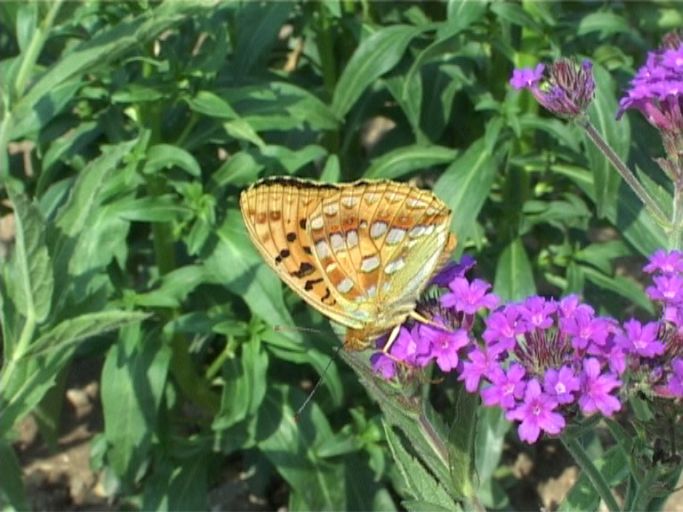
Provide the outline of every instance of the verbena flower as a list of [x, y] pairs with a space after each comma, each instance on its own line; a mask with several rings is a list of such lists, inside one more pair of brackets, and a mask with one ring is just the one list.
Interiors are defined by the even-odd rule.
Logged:
[[592, 73], [592, 65], [590, 61], [584, 60], [581, 65], [569, 59], [559, 59], [550, 66], [547, 78], [543, 76], [545, 69], [544, 64], [539, 64], [533, 69], [527, 68], [515, 69], [509, 83], [514, 89], [529, 89], [539, 103], [548, 110], [558, 115], [566, 117], [575, 117], [584, 113], [590, 104], [594, 96], [595, 84]]
[[552, 435], [559, 434], [565, 426], [565, 420], [563, 416], [555, 411], [558, 404], [552, 397], [543, 392], [537, 379], [532, 379], [526, 387], [524, 399], [520, 405], [508, 411], [506, 417], [510, 420], [515, 420], [520, 421], [518, 432], [521, 439], [529, 443], [537, 442], [542, 430]]
[[[483, 309], [495, 307], [498, 303], [498, 298], [489, 292], [491, 285], [485, 281], [477, 279], [470, 281], [463, 276], [475, 263], [471, 257], [465, 256], [459, 263], [449, 265], [434, 278], [431, 283], [446, 287], [450, 290], [439, 299], [425, 299], [418, 306], [418, 312], [430, 320], [430, 324], [415, 323], [410, 329], [404, 326], [400, 329], [398, 336], [389, 349], [375, 354], [371, 358], [371, 364], [375, 372], [388, 379], [395, 378], [399, 373], [399, 367], [411, 371], [434, 363], [445, 373], [462, 366], [460, 351], [472, 343], [470, 335], [477, 312]], [[383, 348], [387, 338], [383, 338], [378, 344], [378, 348]]]
[[520, 438], [528, 442], [535, 442], [542, 432], [552, 435], [560, 433], [567, 421], [580, 411], [586, 414], [601, 413], [609, 416], [621, 408], [621, 403], [616, 394], [620, 385], [619, 374], [625, 370], [625, 349], [616, 342], [616, 335], [622, 333], [614, 320], [597, 316], [591, 307], [581, 303], [577, 297], [569, 296], [558, 302], [535, 295], [517, 303], [507, 304], [490, 314], [486, 320], [483, 336], [484, 346], [471, 349], [462, 365], [460, 380], [465, 381], [466, 389], [472, 392], [480, 383], [483, 405], [502, 407], [508, 419], [520, 421], [518, 431]]
[[633, 108], [639, 110], [651, 124], [662, 132], [680, 134], [683, 126], [683, 44], [678, 34], [671, 34], [666, 38], [664, 46], [657, 50], [649, 52], [645, 64], [637, 71], [625, 96], [620, 100], [617, 118], [621, 117], [626, 110]]
[[632, 388], [664, 398], [683, 398], [683, 388], [681, 379], [683, 372], [683, 254], [679, 251], [671, 251], [657, 250], [642, 269], [652, 275], [652, 285], [646, 288], [646, 293], [661, 308], [661, 315], [658, 320], [644, 325], [633, 319], [624, 323], [623, 331], [615, 338], [626, 354], [625, 364], [629, 369]]

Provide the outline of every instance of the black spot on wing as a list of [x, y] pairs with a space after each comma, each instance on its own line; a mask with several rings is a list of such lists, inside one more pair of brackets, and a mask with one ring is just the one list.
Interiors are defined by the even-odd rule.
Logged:
[[313, 289], [315, 285], [316, 284], [324, 281], [323, 277], [318, 279], [310, 280], [305, 281], [305, 290], [309, 291]]
[[293, 276], [298, 278], [302, 278], [307, 276], [314, 272], [314, 266], [307, 262], [302, 262], [298, 270], [290, 274]]

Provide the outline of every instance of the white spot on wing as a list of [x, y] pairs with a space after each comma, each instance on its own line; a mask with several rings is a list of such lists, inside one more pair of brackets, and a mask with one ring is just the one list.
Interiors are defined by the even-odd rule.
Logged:
[[331, 246], [333, 251], [338, 251], [346, 249], [346, 247], [343, 236], [339, 233], [333, 233], [330, 237]]
[[346, 244], [348, 248], [351, 248], [357, 246], [359, 242], [358, 235], [358, 234], [356, 230], [351, 230], [346, 233]]
[[370, 234], [372, 238], [380, 238], [383, 234], [387, 232], [388, 227], [386, 223], [381, 221], [377, 221], [372, 223], [370, 229]]
[[318, 216], [311, 219], [310, 225], [312, 229], [317, 230], [322, 229], [324, 226], [324, 221], [322, 217]]
[[427, 230], [427, 226], [422, 225], [418, 225], [414, 227], [409, 231], [409, 237], [413, 238], [417, 238], [422, 236], [426, 234]]
[[331, 203], [329, 204], [323, 205], [323, 211], [326, 215], [331, 216], [336, 215], [338, 212], [338, 205], [335, 203]]
[[390, 275], [399, 270], [405, 266], [405, 261], [403, 257], [400, 257], [390, 262], [385, 266], [384, 271], [385, 273]]
[[361, 265], [361, 271], [366, 272], [370, 272], [374, 270], [379, 267], [380, 263], [380, 259], [378, 255], [373, 255], [375, 256], [370, 256], [363, 259]]
[[337, 285], [337, 290], [342, 293], [346, 293], [350, 291], [353, 287], [354, 286], [353, 282], [350, 278], [346, 277]]
[[366, 297], [369, 298], [373, 298], [375, 297], [377, 293], [377, 289], [374, 285], [367, 289], [366, 293]]
[[394, 245], [400, 243], [403, 239], [406, 233], [405, 229], [397, 228], [392, 228], [389, 232], [386, 238], [386, 243], [389, 245]]
[[410, 208], [421, 209], [426, 207], [428, 203], [419, 199], [415, 198], [409, 198], [406, 202], [407, 206]]
[[329, 246], [325, 240], [319, 240], [319, 241], [315, 243], [315, 250], [318, 257], [318, 258], [322, 259], [328, 257], [330, 254]]
[[358, 204], [358, 200], [356, 197], [350, 196], [346, 196], [341, 198], [341, 203], [344, 207], [348, 208], [352, 208]]
[[381, 198], [380, 194], [376, 193], [369, 193], [364, 195], [364, 199], [367, 204], [371, 205], [377, 202]]

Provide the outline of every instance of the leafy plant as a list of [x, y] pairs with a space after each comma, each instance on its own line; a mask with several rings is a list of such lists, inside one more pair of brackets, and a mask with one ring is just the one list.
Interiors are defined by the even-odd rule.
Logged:
[[[655, 312], [632, 265], [668, 243], [667, 234], [580, 127], [560, 121], [507, 85], [513, 69], [564, 56], [591, 57], [598, 90], [588, 113], [598, 131], [623, 161], [638, 169], [638, 178], [667, 215], [671, 186], [657, 174], [650, 149], [659, 142], [654, 131], [638, 116], [612, 120], [628, 79], [665, 32], [682, 24], [675, 2], [629, 3], [611, 7], [565, 2], [219, 2], [215, 1], [55, 2], [0, 2], [0, 172], [3, 214], [14, 219], [15, 233], [0, 276], [2, 343], [0, 379], [0, 504], [28, 508], [13, 442], [19, 421], [30, 413], [40, 413], [43, 437], [55, 439], [61, 402], [48, 394], [80, 357], [103, 361], [100, 384], [105, 429], [92, 442], [92, 466], [103, 473], [109, 494], [123, 507], [205, 509], [227, 466], [243, 469], [251, 492], [293, 509], [451, 509], [460, 504], [498, 508], [523, 507], [505, 487], [501, 476], [504, 441], [517, 439], [499, 412], [481, 408], [453, 377], [418, 379], [408, 391], [380, 380], [356, 354], [335, 355], [337, 336], [319, 314], [304, 306], [264, 265], [247, 238], [238, 208], [239, 191], [260, 177], [285, 174], [334, 181], [379, 178], [406, 180], [435, 191], [454, 211], [452, 230], [460, 239], [456, 257], [472, 254], [502, 300], [518, 300], [535, 293], [558, 296], [576, 292], [600, 312], [621, 319]], [[624, 465], [635, 442], [614, 423], [608, 427], [619, 443], [605, 446], [586, 429], [575, 434], [579, 448], [590, 438], [599, 470], [612, 486], [626, 480]], [[596, 508], [600, 500], [586, 472], [565, 499], [564, 508]], [[324, 373], [322, 385], [309, 406], [297, 413], [310, 387]], [[284, 497], [271, 489], [284, 486]]]

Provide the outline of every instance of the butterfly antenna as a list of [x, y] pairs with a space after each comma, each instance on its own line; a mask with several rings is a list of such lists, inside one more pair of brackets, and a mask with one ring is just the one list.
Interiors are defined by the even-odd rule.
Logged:
[[293, 327], [291, 326], [276, 325], [272, 327], [275, 332], [308, 332], [322, 335], [323, 331], [314, 328], [310, 328], [298, 326]]
[[318, 379], [316, 383], [302, 404], [297, 410], [294, 416], [294, 419], [298, 424], [301, 414], [313, 397], [322, 383], [327, 372], [333, 361], [338, 355], [339, 351], [342, 347], [342, 345], [337, 345], [339, 346], [335, 347], [334, 354], [329, 360], [326, 365], [322, 373]]

